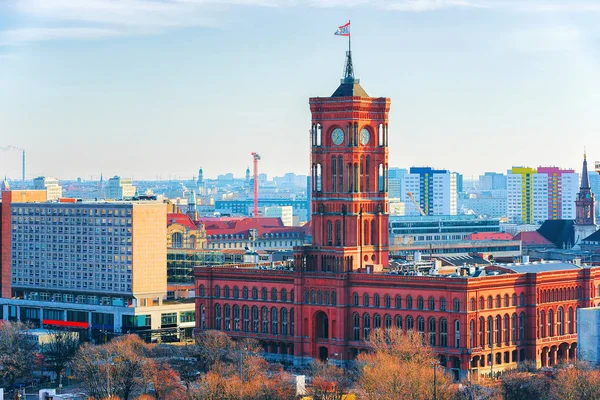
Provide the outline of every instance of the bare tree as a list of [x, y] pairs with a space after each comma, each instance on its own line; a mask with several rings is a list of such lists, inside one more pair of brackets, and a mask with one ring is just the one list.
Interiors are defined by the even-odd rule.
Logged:
[[339, 400], [349, 387], [351, 382], [343, 369], [323, 362], [314, 362], [311, 366], [312, 385], [310, 389], [310, 394], [317, 400]]
[[78, 336], [75, 332], [61, 331], [51, 331], [49, 335], [47, 343], [43, 344], [43, 352], [45, 361], [55, 373], [58, 378], [74, 357], [79, 347], [79, 341]]
[[8, 321], [4, 322], [0, 321], [0, 378], [12, 386], [17, 379], [30, 377], [32, 371], [37, 344], [35, 338], [29, 335], [27, 326], [19, 322], [12, 322]]

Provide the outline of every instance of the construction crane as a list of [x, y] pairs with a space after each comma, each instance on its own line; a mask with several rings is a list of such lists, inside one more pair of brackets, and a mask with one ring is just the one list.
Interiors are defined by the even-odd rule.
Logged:
[[407, 192], [407, 198], [408, 196], [420, 213], [422, 217], [426, 215], [424, 211], [422, 209], [419, 204], [414, 197], [412, 193], [413, 192]]
[[253, 158], [253, 166], [254, 186], [253, 190], [254, 198], [254, 206], [253, 213], [254, 217], [258, 217], [258, 161], [261, 160], [261, 156], [257, 153], [256, 152], [252, 152], [251, 154]]

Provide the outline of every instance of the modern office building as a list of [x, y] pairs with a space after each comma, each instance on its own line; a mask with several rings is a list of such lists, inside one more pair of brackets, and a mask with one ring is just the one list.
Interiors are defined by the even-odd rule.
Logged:
[[575, 219], [575, 200], [577, 195], [579, 183], [579, 174], [572, 170], [565, 170], [555, 167], [541, 167], [537, 169], [524, 167], [513, 167], [507, 174], [507, 216], [510, 223], [524, 224], [541, 223], [546, 220], [569, 219]]
[[132, 179], [128, 178], [122, 178], [118, 176], [113, 176], [115, 177], [109, 179], [107, 184], [104, 188], [104, 198], [111, 200], [128, 200], [132, 199], [135, 195], [136, 191], [136, 187], [132, 184]]
[[429, 167], [412, 167], [404, 177], [402, 193], [405, 197], [402, 201], [406, 202], [405, 215], [457, 215], [457, 197], [456, 174], [446, 170], [436, 170]]
[[33, 180], [33, 185], [35, 190], [46, 190], [47, 194], [47, 201], [57, 200], [61, 198], [63, 194], [63, 188], [59, 184], [59, 182], [56, 178], [40, 176]]
[[284, 226], [293, 226], [293, 206], [268, 206], [270, 207], [265, 207], [264, 212], [264, 217], [271, 218], [280, 218]]
[[395, 328], [419, 332], [433, 348], [440, 360], [457, 378], [495, 373], [514, 368], [525, 359], [534, 360], [538, 366], [551, 366], [562, 360], [574, 360], [577, 356], [576, 309], [599, 303], [600, 268], [563, 263], [533, 263], [496, 265], [480, 268], [469, 266], [440, 270], [403, 270], [388, 261], [387, 159], [389, 98], [370, 98], [353, 75], [351, 55], [348, 51], [345, 76], [331, 97], [311, 98], [312, 126], [312, 245], [295, 248], [293, 265], [269, 267], [247, 264], [195, 268], [197, 330], [215, 329], [223, 331], [235, 338], [252, 338], [259, 341], [269, 358], [296, 364], [306, 364], [318, 359], [344, 365], [370, 346], [368, 340], [373, 330]]
[[479, 176], [479, 181], [478, 190], [481, 191], [506, 190], [507, 180], [507, 176], [504, 174], [493, 172], [485, 172], [484, 175]]
[[85, 328], [96, 340], [103, 335], [133, 331], [145, 334], [165, 332], [176, 335], [179, 328], [190, 328], [193, 324], [193, 304], [163, 303], [167, 288], [166, 259], [167, 245], [166, 204], [154, 201], [118, 202], [88, 202], [65, 199], [58, 202], [46, 202], [46, 191], [17, 191], [3, 190], [1, 203], [2, 293], [0, 300], [0, 318], [27, 321], [39, 327], [48, 326], [74, 327]]

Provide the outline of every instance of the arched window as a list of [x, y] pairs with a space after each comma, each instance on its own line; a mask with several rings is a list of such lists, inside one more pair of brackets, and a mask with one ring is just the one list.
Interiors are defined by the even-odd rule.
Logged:
[[226, 331], [230, 331], [231, 329], [231, 309], [229, 304], [225, 304], [224, 307], [224, 330]]
[[546, 336], [546, 322], [545, 313], [546, 312], [542, 311], [540, 313], [540, 336], [541, 338], [545, 338]]
[[440, 321], [440, 346], [445, 347], [447, 347], [447, 321], [445, 318], [441, 318]]
[[389, 295], [386, 295], [384, 299], [385, 305], [386, 308], [390, 308], [391, 306], [391, 299]]
[[242, 295], [243, 299], [248, 299], [249, 291], [248, 293], [248, 288], [246, 287], [244, 287], [242, 291]]
[[172, 248], [183, 248], [183, 237], [182, 233], [178, 232], [176, 232], [171, 235], [171, 242]]
[[380, 146], [380, 147], [384, 146], [384, 129], [383, 124], [379, 124], [378, 127], [378, 136], [377, 138], [378, 142], [378, 146]]
[[370, 331], [370, 318], [369, 314], [365, 313], [364, 312], [363, 319], [363, 336], [364, 340], [368, 340], [369, 339]]
[[501, 299], [500, 295], [497, 295], [496, 298], [496, 308], [501, 308], [502, 304], [501, 306]]
[[493, 338], [493, 318], [490, 316], [489, 316], [487, 321], [488, 325], [487, 328], [488, 336], [487, 341], [488, 339], [488, 345], [490, 345], [494, 343]]
[[233, 297], [234, 299], [238, 299], [239, 297], [239, 289], [236, 285], [236, 287], [234, 287], [233, 292]]
[[294, 298], [294, 290], [291, 290], [290, 293], [290, 302], [293, 303], [294, 303], [295, 299]]
[[252, 331], [256, 333], [258, 333], [259, 329], [259, 313], [258, 308], [257, 306], [253, 306], [252, 309]]
[[480, 317], [479, 320], [479, 341], [478, 346], [480, 347], [484, 347], [485, 343], [485, 321], [483, 317]]
[[356, 293], [354, 293], [353, 296], [353, 300], [354, 306], [358, 306], [359, 304], [359, 295]]
[[516, 293], [513, 293], [512, 296], [512, 306], [517, 306], [517, 297]]
[[281, 334], [285, 336], [287, 336], [288, 332], [288, 311], [286, 308], [282, 308], [281, 311]]
[[337, 298], [336, 291], [332, 291], [331, 294], [331, 305], [335, 306], [336, 304], [337, 306]]
[[206, 329], [206, 308], [204, 304], [201, 304], [200, 311], [200, 317], [201, 329]]
[[242, 309], [243, 323], [243, 331], [245, 332], [249, 332], [249, 307], [246, 305], [244, 305]]
[[414, 329], [414, 321], [413, 317], [409, 315], [409, 316], [406, 317], [406, 327], [407, 331], [413, 331]]
[[558, 308], [557, 317], [557, 325], [558, 335], [560, 336], [564, 335], [564, 311], [562, 307], [560, 307]]
[[221, 306], [218, 304], [216, 304], [215, 307], [215, 329], [218, 330], [222, 330], [222, 323]]
[[392, 317], [388, 314], [386, 314], [384, 318], [385, 328], [387, 330], [391, 329], [392, 327]]
[[307, 305], [308, 304], [310, 300], [309, 295], [309, 293], [307, 289], [304, 292], [304, 301]]
[[402, 330], [402, 316], [400, 315], [396, 315], [395, 318], [395, 327], [400, 330]]
[[519, 340], [521, 341], [526, 340], [525, 333], [525, 313], [523, 312], [521, 312], [519, 316]]
[[380, 329], [381, 327], [381, 317], [380, 315], [376, 313], [374, 316], [373, 321], [374, 322], [373, 327], [375, 329]]
[[323, 305], [323, 299], [322, 292], [323, 291], [319, 290], [317, 292], [317, 304], [321, 305], [322, 303]]
[[569, 335], [574, 333], [574, 327], [573, 308], [571, 307], [569, 307], [568, 312], [568, 317], [567, 315], [568, 321], [567, 319]]
[[445, 297], [441, 297], [440, 302], [440, 310], [442, 311], [446, 311], [447, 307], [446, 301]]
[[420, 315], [417, 319], [417, 328], [420, 335], [423, 336], [425, 331], [425, 321], [423, 317], [421, 316]]
[[502, 335], [501, 337], [502, 329], [502, 320], [499, 314], [496, 316], [495, 333], [496, 339], [496, 343], [499, 347], [502, 343]]
[[377, 237], [376, 233], [377, 233], [375, 226], [375, 222], [373, 219], [371, 222], [371, 232], [370, 230], [371, 236], [371, 243], [372, 245], [376, 245], [378, 244]]
[[366, 292], [363, 296], [363, 306], [368, 307], [369, 305], [369, 296]]
[[459, 320], [455, 320], [454, 323], [454, 336], [455, 348], [460, 348], [460, 322]]
[[205, 289], [204, 285], [200, 285], [199, 290], [199, 295], [200, 297], [204, 297], [205, 295]]
[[460, 300], [458, 299], [454, 299], [454, 312], [460, 312]]
[[492, 309], [493, 307], [493, 301], [492, 296], [488, 296], [487, 301], [488, 304], [487, 305], [488, 309]]
[[271, 333], [275, 335], [278, 334], [278, 312], [277, 308], [273, 307], [272, 306], [271, 313]]
[[516, 333], [517, 321], [517, 317], [516, 313], [513, 313], [511, 317], [511, 339], [512, 343], [515, 343], [516, 341]]
[[281, 292], [281, 301], [283, 302], [287, 302], [287, 291], [286, 289], [282, 289]]
[[322, 168], [320, 163], [316, 164], [316, 171], [315, 178], [316, 190], [317, 192], [321, 192], [322, 190]]
[[397, 295], [395, 298], [395, 307], [399, 309], [402, 307], [402, 300], [401, 296]]
[[252, 290], [252, 299], [257, 300], [258, 298], [258, 290], [255, 286]]
[[469, 344], [470, 348], [471, 348], [475, 347], [474, 343], [475, 327], [475, 322], [474, 320], [470, 320], [469, 323]]
[[422, 297], [420, 296], [418, 296], [417, 304], [417, 308], [420, 310], [422, 310], [424, 307], [424, 302]]
[[407, 301], [407, 305], [406, 308], [408, 309], [412, 309], [412, 296], [407, 296], [406, 303]]
[[523, 293], [520, 294], [519, 302], [519, 306], [525, 306], [525, 294]]
[[375, 294], [374, 297], [374, 307], [380, 307], [380, 298], [379, 294]]
[[225, 286], [224, 289], [224, 297], [226, 298], [230, 298], [230, 290], [228, 286]]
[[261, 311], [262, 323], [262, 333], [268, 334], [269, 324], [269, 310], [266, 308], [268, 307], [262, 307]]
[[484, 309], [484, 299], [485, 298], [481, 297], [479, 299], [479, 309], [482, 310]]
[[272, 288], [271, 293], [271, 299], [272, 301], [276, 301], [277, 299], [277, 292], [276, 288]]
[[549, 337], [553, 337], [554, 335], [554, 314], [552, 309], [551, 308], [548, 312], [548, 335]]
[[432, 296], [430, 297], [429, 297], [428, 301], [428, 305], [430, 310], [435, 310], [435, 300]]
[[366, 171], [365, 178], [365, 190], [366, 192], [370, 192], [370, 156], [367, 155], [366, 158], [366, 162], [365, 167]]
[[295, 328], [294, 309], [290, 309], [290, 336], [294, 336]]
[[336, 246], [341, 246], [342, 244], [342, 236], [341, 221], [336, 221]]
[[328, 246], [332, 246], [333, 244], [333, 228], [332, 221], [330, 220], [328, 221], [327, 222], [327, 240]]
[[325, 291], [325, 302], [324, 300], [325, 305], [329, 305], [330, 303], [330, 293], [327, 289], [327, 291]]
[[336, 192], [337, 178], [337, 160], [335, 154], [331, 159], [331, 183], [332, 187], [331, 190], [332, 192]]
[[473, 298], [471, 298], [470, 303], [470, 309], [471, 311], [475, 311], [475, 299]]
[[431, 317], [429, 320], [428, 326], [429, 330], [429, 344], [432, 346], [436, 346], [436, 322], [435, 318]]
[[508, 294], [505, 294], [504, 297], [504, 307], [509, 307], [509, 298]]
[[263, 287], [261, 290], [262, 300], [267, 301], [268, 299], [268, 293], [267, 289]]
[[384, 169], [383, 164], [380, 163], [378, 169], [378, 188], [379, 192], [384, 192]]
[[360, 317], [358, 313], [354, 313], [353, 316], [353, 328], [354, 340], [360, 340]]
[[369, 245], [369, 240], [370, 236], [368, 230], [369, 232], [369, 221], [365, 220], [363, 222], [363, 245]]
[[234, 305], [233, 308], [233, 313], [234, 323], [233, 330], [235, 331], [239, 331], [240, 329], [240, 309], [238, 305]]
[[220, 290], [220, 286], [217, 285], [215, 288], [215, 297], [218, 298], [221, 296]]

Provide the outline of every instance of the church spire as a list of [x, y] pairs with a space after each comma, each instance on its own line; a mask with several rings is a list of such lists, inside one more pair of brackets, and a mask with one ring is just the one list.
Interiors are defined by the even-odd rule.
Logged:
[[583, 162], [582, 175], [580, 189], [590, 189], [588, 173], [587, 164], [587, 155], [585, 149], [584, 151], [584, 158]]

